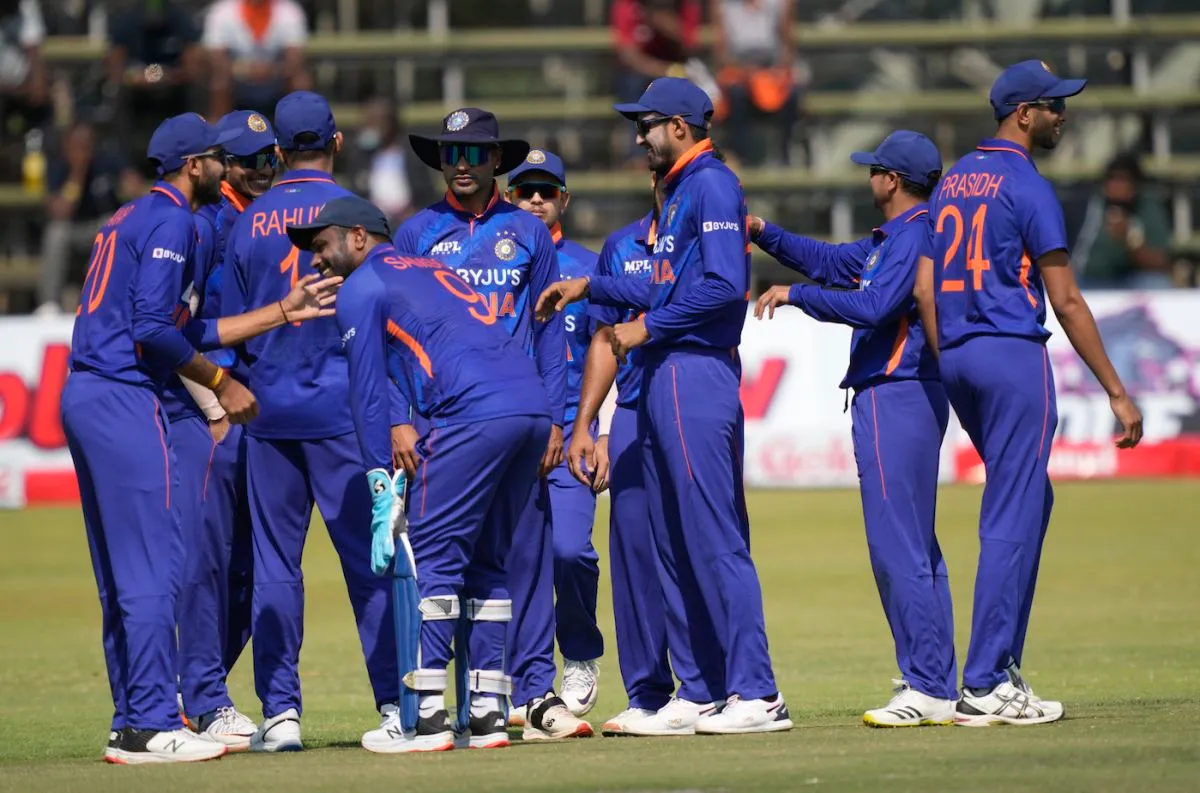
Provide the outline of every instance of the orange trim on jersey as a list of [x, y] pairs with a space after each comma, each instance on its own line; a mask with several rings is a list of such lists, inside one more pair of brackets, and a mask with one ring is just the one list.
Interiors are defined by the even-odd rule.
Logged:
[[909, 321], [907, 316], [901, 318], [898, 330], [897, 335], [894, 341], [892, 351], [885, 370], [885, 375], [891, 375], [901, 362], [904, 352], [907, 340], [907, 335], [909, 328]]
[[977, 146], [977, 150], [982, 151], [1002, 151], [1017, 154], [1029, 161], [1029, 154], [1023, 148], [1016, 144], [1010, 146]]
[[497, 204], [500, 199], [500, 191], [494, 183], [492, 196], [488, 203], [482, 212], [476, 214], [465, 208], [449, 190], [445, 195], [446, 201], [454, 210], [470, 216], [474, 219], [480, 218], [487, 213]]
[[712, 150], [713, 144], [711, 139], [706, 139], [694, 145], [689, 149], [679, 158], [668, 172], [664, 178], [664, 183], [669, 183], [689, 164], [703, 154]]
[[169, 448], [166, 439], [166, 434], [164, 425], [159, 411], [160, 405], [156, 399], [152, 399], [152, 407], [153, 419], [159, 434], [161, 447], [163, 452], [164, 466], [164, 477], [166, 496], [165, 505], [169, 513], [171, 506], [171, 481], [169, 461], [170, 455]]
[[386, 327], [387, 333], [410, 349], [417, 358], [418, 362], [428, 377], [433, 378], [431, 361], [426, 352], [417, 340], [401, 328], [394, 321], [389, 319]]
[[173, 201], [176, 205], [181, 207], [184, 206], [183, 202], [173, 193], [161, 187], [156, 186], [151, 188], [151, 192], [161, 194], [166, 196]]
[[1029, 282], [1029, 275], [1031, 268], [1032, 262], [1026, 250], [1022, 256], [1019, 272], [1019, 281], [1025, 291], [1027, 297], [1032, 307], [1037, 308], [1038, 304], [1037, 299], [1030, 287]]
[[289, 184], [293, 184], [311, 182], [336, 184], [332, 176], [323, 176], [321, 177], [301, 177], [282, 180], [275, 183], [276, 186]]
[[671, 366], [672, 386], [677, 425], [680, 439], [683, 456], [688, 473], [689, 480], [694, 480], [686, 445], [679, 407], [676, 372], [675, 366]]
[[928, 215], [928, 209], [921, 209], [909, 217], [905, 222], [906, 223], [911, 222], [917, 218], [923, 215]]
[[876, 402], [876, 389], [871, 389], [872, 412], [874, 435], [874, 441], [877, 464], [879, 470], [881, 485], [881, 491], [883, 499], [887, 501], [886, 483], [880, 450], [879, 431]]
[[556, 223], [550, 230], [553, 241], [557, 244], [563, 239], [563, 232], [560, 223]]
[[657, 217], [651, 219], [651, 221], [646, 237], [647, 235], [646, 243], [651, 246], [656, 245], [657, 231]]
[[205, 501], [207, 497], [207, 488], [211, 475], [213, 462], [215, 457], [215, 453], [219, 444], [214, 437], [213, 440], [203, 482], [202, 495], [202, 501]]
[[221, 185], [221, 193], [235, 208], [240, 214], [248, 206], [250, 202], [234, 189], [227, 181], [223, 181]]

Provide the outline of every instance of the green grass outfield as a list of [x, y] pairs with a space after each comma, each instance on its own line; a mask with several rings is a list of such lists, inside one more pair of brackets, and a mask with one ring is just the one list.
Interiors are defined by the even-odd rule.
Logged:
[[[895, 673], [891, 644], [868, 567], [857, 494], [851, 491], [752, 493], [753, 547], [765, 590], [768, 627], [775, 669], [798, 728], [780, 736], [608, 739], [431, 756], [374, 756], [357, 747], [361, 733], [377, 724], [343, 585], [325, 531], [314, 529], [305, 562], [308, 611], [301, 671], [305, 695], [304, 754], [233, 757], [198, 766], [122, 768], [100, 762], [111, 711], [100, 646], [98, 608], [80, 516], [75, 510], [32, 510], [0, 516], [0, 791], [413, 791], [798, 790], [1197, 791], [1200, 785], [1200, 482], [1061, 484], [1043, 565], [1024, 671], [1039, 692], [1066, 702], [1068, 719], [1054, 726], [1029, 728], [873, 730], [860, 726], [861, 711], [886, 702]], [[959, 659], [965, 651], [977, 541], [978, 487], [952, 487], [942, 490], [938, 521], [957, 603]], [[613, 645], [609, 593], [602, 577], [602, 625], [610, 643], [602, 667], [602, 697], [593, 715], [597, 725], [624, 705]], [[248, 662], [232, 674], [234, 696], [248, 714], [259, 716]]]

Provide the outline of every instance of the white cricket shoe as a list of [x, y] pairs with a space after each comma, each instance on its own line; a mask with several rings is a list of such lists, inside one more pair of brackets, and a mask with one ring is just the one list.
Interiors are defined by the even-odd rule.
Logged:
[[642, 721], [655, 715], [655, 711], [641, 708], [631, 708], [624, 710], [608, 720], [602, 726], [602, 735], [610, 736], [637, 735], [629, 730]]
[[117, 733], [115, 744], [111, 732], [109, 745], [105, 753], [105, 761], [113, 764], [128, 765], [193, 762], [216, 759], [227, 753], [227, 747], [184, 728], [168, 731], [142, 730], [127, 728]]
[[526, 717], [527, 705], [517, 706], [514, 703], [509, 709], [507, 723], [508, 727], [517, 728], [523, 728], [526, 724]]
[[564, 659], [561, 698], [566, 704], [569, 711], [576, 716], [584, 716], [593, 709], [598, 697], [598, 686], [599, 666], [596, 660], [578, 661]]
[[736, 695], [729, 697], [724, 708], [719, 711], [702, 717], [694, 726], [695, 734], [736, 734], [773, 732], [790, 730], [793, 726], [788, 709], [781, 693], [777, 693], [773, 702], [763, 699], [746, 700]]
[[250, 752], [287, 752], [304, 750], [301, 738], [300, 718], [296, 709], [291, 708], [263, 722], [251, 738]]
[[955, 721], [955, 700], [934, 698], [911, 688], [905, 680], [892, 680], [896, 687], [892, 698], [886, 706], [866, 711], [863, 716], [864, 724], [873, 727], [903, 727], [952, 725]]
[[624, 726], [622, 735], [643, 736], [654, 736], [695, 735], [695, 726], [702, 718], [718, 712], [719, 708], [716, 703], [696, 703], [673, 697], [665, 706], [641, 719], [628, 721]]
[[225, 706], [199, 717], [194, 730], [228, 747], [229, 752], [242, 752], [250, 749], [251, 740], [257, 731], [257, 726], [254, 721], [231, 706]]
[[429, 716], [419, 716], [417, 730], [407, 732], [402, 729], [399, 708], [393, 704], [386, 704], [381, 707], [381, 723], [378, 729], [365, 732], [360, 743], [368, 751], [384, 754], [445, 751], [455, 748], [455, 737], [450, 725], [448, 713], [445, 709], [436, 710]]
[[956, 707], [955, 725], [967, 727], [981, 727], [999, 724], [1022, 725], [1034, 725], [1050, 723], [1061, 719], [1065, 713], [1061, 702], [1043, 700], [1027, 688], [1019, 687], [1007, 679], [982, 696], [977, 696], [964, 689]]
[[594, 733], [592, 726], [571, 713], [562, 699], [550, 693], [547, 697], [535, 699], [528, 705], [522, 737], [526, 741], [542, 741], [592, 737]]

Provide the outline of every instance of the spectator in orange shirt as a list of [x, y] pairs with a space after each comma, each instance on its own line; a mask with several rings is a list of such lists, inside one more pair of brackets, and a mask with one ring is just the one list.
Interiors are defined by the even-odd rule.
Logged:
[[217, 0], [209, 10], [205, 19], [203, 41], [211, 56], [212, 88], [210, 100], [210, 117], [218, 118], [235, 109], [253, 109], [272, 108], [286, 93], [309, 88], [309, 79], [303, 64], [303, 49], [308, 33], [305, 12], [295, 0]]
[[754, 118], [770, 117], [780, 127], [782, 151], [779, 156], [783, 165], [788, 164], [792, 132], [796, 119], [799, 94], [794, 77], [795, 47], [792, 32], [795, 19], [795, 0], [710, 0], [710, 15], [715, 34], [714, 54], [723, 101], [719, 103], [716, 119], [729, 129], [728, 148], [747, 164], [760, 165], [764, 163], [764, 149], [751, 142], [749, 135]]

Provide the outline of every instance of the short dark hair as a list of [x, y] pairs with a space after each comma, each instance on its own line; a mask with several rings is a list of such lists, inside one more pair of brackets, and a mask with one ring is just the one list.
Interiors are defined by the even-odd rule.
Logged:
[[694, 141], [700, 142], [710, 138], [708, 126], [703, 127], [689, 123], [688, 126]]
[[928, 201], [931, 196], [937, 180], [931, 180], [932, 183], [923, 185], [911, 181], [907, 179], [901, 178], [900, 182], [902, 191], [906, 194], [922, 201]]
[[[335, 142], [332, 138], [322, 149], [289, 149], [281, 147], [292, 165], [308, 163], [331, 157], [334, 152]], [[309, 132], [305, 132], [295, 135], [292, 144], [307, 145], [318, 142], [320, 137], [317, 133]]]
[[1141, 167], [1140, 159], [1135, 152], [1124, 152], [1115, 156], [1106, 167], [1104, 176], [1106, 180], [1118, 175], [1126, 175], [1132, 182], [1139, 183], [1144, 182], [1144, 173]]

